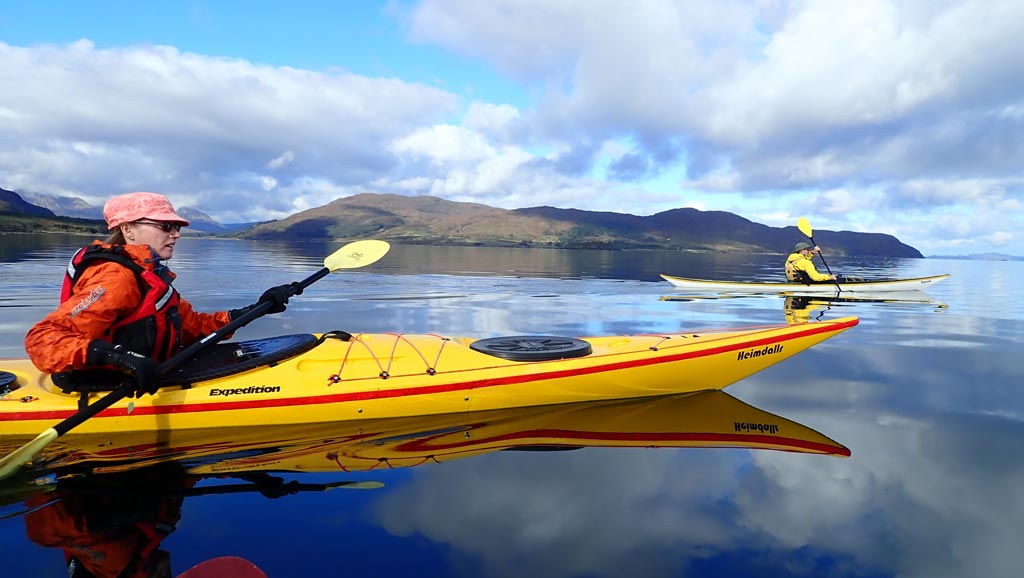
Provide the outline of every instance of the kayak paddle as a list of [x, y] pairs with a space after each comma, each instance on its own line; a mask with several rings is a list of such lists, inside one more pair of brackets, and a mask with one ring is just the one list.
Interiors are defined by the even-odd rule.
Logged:
[[[124, 384], [75, 414], [43, 432], [33, 440], [0, 459], [0, 480], [8, 477], [56, 439], [125, 397], [131, 392], [130, 385]], [[324, 267], [300, 282], [292, 283], [288, 297], [294, 296], [313, 283], [334, 271], [364, 267], [377, 261], [389, 252], [390, 244], [377, 239], [351, 242], [324, 259]], [[165, 373], [209, 346], [219, 342], [232, 333], [265, 314], [274, 305], [268, 301], [260, 303], [251, 310], [183, 350], [160, 364], [161, 373]]]
[[[813, 246], [817, 246], [817, 244], [813, 238], [813, 231], [807, 218], [801, 217], [798, 221], [797, 227], [803, 234], [809, 238]], [[830, 275], [833, 275], [821, 251], [819, 250], [818, 255], [821, 257], [822, 261]], [[843, 292], [837, 277], [834, 281], [838, 291]]]

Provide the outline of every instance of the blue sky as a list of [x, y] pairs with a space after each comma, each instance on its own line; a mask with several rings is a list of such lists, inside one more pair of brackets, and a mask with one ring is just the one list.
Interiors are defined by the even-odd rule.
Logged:
[[929, 255], [996, 251], [1024, 256], [1024, 83], [1017, 41], [1024, 32], [1024, 4], [1013, 1], [870, 0], [859, 2], [628, 0], [436, 0], [389, 2], [0, 2], [0, 150], [0, 187], [24, 193], [77, 196], [97, 205], [121, 191], [154, 190], [227, 222], [278, 218], [360, 192], [426, 195], [509, 208], [544, 205], [645, 215], [679, 207], [731, 211], [756, 222], [785, 227], [806, 216], [816, 228], [891, 233]]

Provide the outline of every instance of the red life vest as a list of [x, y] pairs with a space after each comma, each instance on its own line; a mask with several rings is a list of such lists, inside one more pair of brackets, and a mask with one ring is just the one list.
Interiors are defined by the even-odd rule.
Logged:
[[138, 281], [142, 299], [137, 308], [128, 316], [117, 320], [101, 338], [112, 343], [122, 345], [127, 349], [160, 361], [168, 359], [181, 348], [181, 320], [178, 310], [180, 297], [176, 290], [156, 273], [139, 265], [118, 245], [95, 244], [78, 250], [72, 258], [67, 269], [61, 292], [61, 304], [70, 298], [75, 284], [87, 267], [100, 262], [114, 262], [131, 270]]

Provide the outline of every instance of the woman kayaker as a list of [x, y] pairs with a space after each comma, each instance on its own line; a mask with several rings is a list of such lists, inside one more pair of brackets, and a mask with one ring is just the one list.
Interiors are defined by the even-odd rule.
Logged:
[[817, 283], [835, 281], [837, 276], [817, 272], [812, 260], [815, 253], [820, 253], [820, 247], [814, 246], [807, 242], [799, 242], [795, 245], [793, 253], [788, 256], [785, 265], [785, 271], [787, 280], [804, 283]]
[[26, 336], [25, 349], [38, 370], [51, 374], [55, 383], [67, 391], [95, 391], [117, 387], [121, 382], [111, 368], [130, 375], [134, 383], [132, 397], [155, 393], [161, 384], [159, 363], [263, 302], [273, 302], [269, 314], [285, 311], [289, 296], [289, 284], [268, 289], [255, 304], [241, 309], [211, 313], [198, 313], [171, 285], [176, 276], [166, 265], [188, 221], [177, 214], [169, 200], [162, 195], [148, 192], [136, 192], [113, 197], [104, 205], [104, 216], [111, 234], [105, 242], [99, 240], [75, 253], [66, 272], [58, 308], [32, 327]]

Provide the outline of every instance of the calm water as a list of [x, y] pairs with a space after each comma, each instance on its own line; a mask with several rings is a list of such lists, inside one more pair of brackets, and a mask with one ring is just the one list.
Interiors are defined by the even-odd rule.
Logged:
[[[732, 449], [587, 449], [571, 452], [500, 452], [438, 464], [349, 474], [284, 475], [301, 481], [378, 480], [383, 489], [306, 492], [271, 500], [257, 493], [186, 498], [177, 530], [164, 541], [176, 573], [215, 555], [239, 555], [254, 561], [270, 576], [618, 577], [789, 576], [1017, 576], [1024, 517], [1024, 395], [1024, 318], [1020, 310], [1024, 263], [941, 260], [845, 261], [828, 258], [832, 270], [864, 276], [909, 277], [952, 272], [952, 277], [929, 290], [925, 302], [835, 303], [812, 310], [811, 317], [860, 316], [860, 326], [727, 389], [734, 397], [818, 430], [850, 448], [850, 458]], [[730, 279], [775, 278], [782, 257], [766, 256], [396, 246], [382, 261], [367, 269], [333, 275], [312, 286], [284, 314], [263, 318], [239, 333], [238, 339], [321, 331], [438, 333], [482, 337], [513, 334], [599, 335], [666, 332], [784, 322], [784, 300], [777, 297], [712, 298], [682, 295], [657, 274]], [[246, 305], [271, 285], [302, 279], [316, 270], [338, 245], [281, 245], [185, 239], [172, 263], [181, 292], [202, 311]], [[54, 307], [66, 258], [85, 239], [53, 236], [0, 236], [0, 357], [24, 357], [22, 338], [30, 325]], [[27, 538], [22, 517], [0, 518], [0, 537], [5, 545], [4, 576], [60, 576], [64, 570], [61, 551], [37, 546]], [[0, 515], [14, 515], [22, 506], [9, 506]]]

